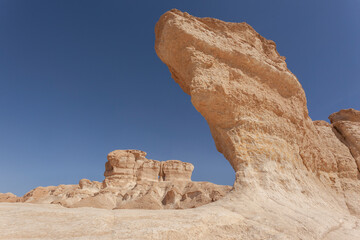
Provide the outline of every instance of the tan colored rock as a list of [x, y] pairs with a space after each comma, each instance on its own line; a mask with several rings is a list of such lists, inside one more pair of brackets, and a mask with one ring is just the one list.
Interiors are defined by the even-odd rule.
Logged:
[[190, 163], [183, 162], [178, 160], [169, 160], [162, 163], [162, 173], [160, 174], [160, 178], [161, 178], [165, 181], [191, 181], [191, 176], [194, 169], [194, 166]]
[[114, 209], [116, 206], [116, 202], [117, 198], [116, 194], [108, 193], [104, 193], [102, 194], [98, 193], [91, 196], [82, 198], [77, 201], [70, 204], [65, 205], [60, 203], [60, 205], [64, 205], [63, 206], [72, 208], [85, 207], [99, 208], [106, 209]]
[[[311, 215], [318, 211], [313, 208], [314, 204], [321, 204], [326, 209], [332, 209], [345, 214], [360, 215], [358, 183], [358, 171], [354, 164], [356, 155], [344, 145], [337, 134], [333, 132], [334, 128], [323, 122], [313, 122], [308, 115], [305, 94], [298, 80], [286, 67], [285, 58], [277, 53], [275, 43], [262, 37], [246, 23], [227, 23], [216, 19], [206, 18], [197, 18], [177, 10], [172, 10], [162, 15], [155, 28], [155, 49], [159, 57], [168, 67], [174, 79], [186, 93], [190, 95], [193, 105], [207, 120], [217, 148], [223, 154], [233, 167], [236, 173], [235, 190], [236, 197], [233, 204], [222, 202], [226, 206], [232, 205], [238, 213], [244, 204], [249, 204], [248, 200], [254, 201], [260, 208], [267, 207], [278, 213], [280, 218], [286, 218], [272, 202], [274, 201], [284, 208], [296, 209], [302, 213], [307, 207], [312, 209]], [[302, 217], [294, 212], [293, 217], [303, 223]], [[356, 136], [358, 131], [352, 130], [351, 136]], [[275, 221], [267, 218], [263, 221]], [[353, 146], [355, 141], [351, 140]]]
[[145, 158], [146, 154], [145, 152], [138, 150], [116, 150], [108, 154], [108, 161], [105, 166], [106, 169], [104, 174], [105, 178], [103, 183], [104, 187], [113, 186], [122, 186], [133, 185], [138, 181], [150, 181], [154, 182], [165, 181], [191, 181], [191, 177], [194, 167], [191, 163], [187, 163], [177, 160], [170, 160], [162, 162]]
[[284, 57], [280, 56], [276, 50], [275, 43], [262, 37], [246, 23], [226, 23], [215, 19], [194, 17], [179, 11], [175, 10], [166, 13], [160, 19], [155, 28], [156, 37], [155, 48], [159, 57], [168, 66], [173, 78], [191, 98], [192, 103], [207, 121], [218, 149], [229, 161], [240, 179], [241, 173], [250, 167], [256, 171], [262, 171], [263, 162], [270, 160], [280, 164], [284, 162], [303, 165], [311, 171], [323, 170], [328, 171], [335, 171], [334, 166], [335, 159], [331, 159], [332, 164], [324, 164], [328, 155], [322, 151], [321, 141], [308, 115], [305, 94], [300, 84], [294, 75], [287, 69]]
[[344, 199], [347, 207], [349, 211], [353, 214], [360, 213], [360, 183], [359, 172], [355, 160], [345, 142], [345, 140], [339, 132], [333, 126], [328, 123], [324, 121], [315, 121], [314, 123], [317, 129], [320, 136], [324, 141], [326, 147], [333, 155], [337, 162], [338, 174], [334, 176], [330, 176], [332, 186], [335, 190], [344, 194]]
[[88, 190], [93, 191], [98, 191], [101, 187], [101, 183], [96, 181], [91, 181], [87, 179], [82, 179], [79, 181], [79, 185], [80, 189]]
[[16, 196], [15, 194], [11, 193], [0, 193], [0, 202], [9, 202], [13, 203], [16, 202], [20, 202], [21, 200], [21, 198]]
[[353, 157], [349, 149], [344, 142], [341, 135], [339, 135], [337, 131], [332, 126], [332, 125], [324, 121], [314, 121], [317, 130], [321, 138], [323, 139], [327, 149], [332, 153], [337, 162], [336, 161], [339, 177], [344, 178], [357, 179], [358, 173], [357, 167]]
[[330, 115], [329, 118], [330, 122], [333, 123], [340, 121], [341, 121], [360, 122], [360, 111], [354, 110], [356, 109], [344, 109]]
[[157, 182], [159, 181], [159, 177], [161, 166], [161, 162], [154, 160], [145, 159], [141, 160], [137, 160], [137, 171], [136, 175], [137, 181], [150, 181]]
[[[116, 209], [176, 209], [195, 208], [218, 200], [225, 196], [233, 187], [228, 186], [218, 185], [207, 182], [194, 182], [186, 180], [184, 181], [177, 181], [149, 182], [138, 182], [134, 188], [126, 192], [117, 204]], [[193, 195], [194, 191], [196, 194], [197, 199]]]
[[358, 169], [360, 169], [360, 122], [359, 122], [338, 121], [338, 122], [333, 123], [334, 128], [339, 132], [344, 139], [351, 152], [357, 163]]
[[360, 172], [360, 111], [352, 109], [348, 109], [344, 110], [340, 110], [339, 112], [331, 114], [329, 118], [332, 124], [338, 133], [339, 133], [350, 150], [352, 155], [355, 159], [357, 164], [357, 168], [358, 168]]
[[[197, 18], [177, 10], [173, 10], [164, 14], [156, 25], [155, 31], [156, 35], [155, 50], [162, 61], [168, 66], [173, 78], [190, 97], [193, 105], [207, 120], [217, 148], [230, 162], [236, 173], [236, 189], [243, 191], [247, 188], [252, 189], [256, 187], [278, 191], [289, 191], [296, 195], [316, 191], [309, 181], [309, 174], [315, 173], [324, 184], [335, 189], [339, 188], [339, 171], [336, 157], [318, 133], [316, 127], [308, 115], [305, 94], [296, 77], [287, 69], [284, 57], [280, 56], [276, 50], [275, 43], [262, 37], [246, 23], [226, 23], [216, 19], [204, 18]], [[325, 195], [318, 198], [327, 198]]]
[[145, 152], [138, 150], [116, 150], [108, 154], [108, 161], [105, 166], [106, 169], [104, 174], [105, 178], [103, 183], [105, 187], [110, 186], [123, 186], [128, 185], [130, 186], [136, 184], [136, 181], [159, 181], [160, 166], [161, 164], [159, 161], [147, 159], [145, 158], [146, 154]]
[[24, 195], [22, 201], [28, 203], [38, 203], [42, 204], [49, 203], [54, 203], [56, 204], [63, 203], [64, 200], [67, 199], [73, 198], [75, 194], [74, 195], [75, 191], [80, 187], [77, 185], [61, 185], [57, 186], [39, 187], [38, 187], [30, 191]]
[[[136, 180], [136, 163], [137, 157], [142, 156], [137, 152], [134, 153], [130, 150], [117, 150], [107, 154], [108, 161], [105, 165], [105, 172], [104, 174], [105, 178], [104, 182], [104, 186], [113, 186], [122, 185], [129, 184], [127, 185], [135, 184]], [[147, 153], [141, 153], [146, 154]]]

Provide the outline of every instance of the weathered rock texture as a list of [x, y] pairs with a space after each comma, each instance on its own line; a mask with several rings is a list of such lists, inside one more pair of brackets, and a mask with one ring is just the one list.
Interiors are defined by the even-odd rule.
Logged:
[[[236, 208], [239, 212], [242, 204], [248, 197], [261, 206], [267, 206], [270, 202], [302, 212], [310, 211], [307, 216], [331, 209], [330, 215], [335, 212], [360, 216], [359, 145], [359, 112], [354, 110], [344, 110], [330, 116], [333, 125], [322, 122], [313, 122], [308, 115], [305, 93], [297, 79], [287, 68], [284, 57], [280, 56], [273, 41], [265, 39], [246, 23], [226, 23], [216, 19], [206, 18], [198, 18], [176, 10], [164, 14], [156, 25], [155, 32], [156, 36], [155, 49], [160, 59], [168, 66], [173, 78], [190, 97], [194, 107], [201, 113], [208, 123], [217, 148], [231, 164], [236, 173], [235, 190], [234, 194], [238, 194]], [[273, 211], [280, 214], [276, 219], [282, 222], [285, 217], [272, 205]], [[303, 216], [294, 213], [294, 219], [304, 223]], [[307, 221], [306, 227], [311, 227]]]
[[162, 162], [145, 158], [146, 153], [139, 150], [117, 150], [108, 154], [108, 161], [105, 165], [104, 180], [102, 183], [85, 179], [81, 179], [78, 185], [66, 185], [43, 187], [38, 187], [25, 194], [22, 198], [10, 193], [4, 194], [0, 194], [0, 202], [17, 202], [51, 204], [58, 204], [68, 208], [81, 207], [92, 207], [110, 209], [180, 209], [197, 207], [218, 200], [231, 190], [230, 186], [217, 185], [209, 182], [192, 182], [191, 177], [194, 166], [190, 163], [183, 162], [178, 160], [170, 160]]
[[111, 152], [108, 156], [108, 161], [105, 165], [106, 169], [104, 174], [105, 176], [104, 186], [123, 186], [124, 184], [135, 185], [137, 181], [159, 182], [166, 181], [191, 181], [191, 177], [194, 166], [190, 163], [183, 162], [178, 160], [170, 160], [163, 162], [155, 160], [145, 159], [146, 153], [139, 150], [118, 150]]
[[352, 155], [356, 161], [358, 170], [360, 171], [360, 111], [352, 109], [348, 109], [346, 110], [342, 110], [336, 113], [330, 114], [329, 118], [334, 128], [340, 135], [340, 137], [349, 149]]
[[[174, 79], [191, 98], [192, 103], [208, 122], [217, 148], [226, 157], [233, 167], [236, 175], [234, 190], [218, 201], [195, 209], [159, 211], [120, 210], [85, 213], [77, 209], [67, 213], [67, 217], [72, 217], [74, 224], [83, 226], [84, 218], [102, 219], [87, 227], [81, 237], [95, 236], [99, 239], [295, 239], [359, 239], [360, 231], [359, 123], [359, 112], [354, 110], [344, 110], [330, 116], [331, 124], [323, 121], [312, 121], [308, 114], [305, 94], [298, 80], [286, 67], [285, 58], [277, 53], [275, 43], [262, 37], [246, 23], [227, 23], [216, 19], [195, 17], [177, 10], [171, 10], [161, 17], [155, 28], [156, 39], [155, 48], [159, 57], [168, 67]], [[19, 230], [15, 227], [24, 224], [22, 216], [27, 216], [31, 211], [57, 214], [60, 218], [64, 218], [62, 210], [54, 207], [46, 209], [21, 205], [18, 209], [9, 204], [2, 204], [0, 210], [5, 209], [11, 217], [0, 218], [0, 232], [11, 229], [10, 235], [2, 234], [3, 238], [10, 236], [23, 237], [22, 232], [40, 238], [49, 237], [49, 230], [32, 233], [32, 229]], [[121, 184], [121, 177], [135, 181], [140, 168], [133, 167], [146, 156], [136, 153], [122, 152], [109, 159], [106, 172], [109, 183]], [[160, 181], [156, 182], [156, 172], [160, 178], [181, 176], [188, 180], [189, 168], [171, 163], [168, 168], [151, 162], [146, 168], [148, 183], [164, 184]], [[165, 193], [162, 203], [176, 205], [179, 197], [174, 188]], [[183, 202], [201, 196], [192, 190], [182, 196]], [[73, 229], [68, 227], [61, 233], [64, 238], [71, 236]], [[116, 168], [121, 165], [129, 169], [121, 171]], [[91, 225], [102, 225], [102, 228], [95, 228]], [[138, 197], [140, 203], [146, 201]], [[146, 200], [152, 197], [148, 193]], [[12, 224], [15, 218], [17, 226]], [[40, 230], [43, 225], [37, 223]], [[121, 164], [115, 159], [121, 159]]]

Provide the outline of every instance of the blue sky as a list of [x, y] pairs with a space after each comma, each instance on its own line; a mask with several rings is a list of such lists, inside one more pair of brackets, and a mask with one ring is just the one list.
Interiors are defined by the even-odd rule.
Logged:
[[360, 110], [360, 1], [351, 0], [295, 1], [276, 0], [252, 1], [119, 1], [100, 1], [80, 0], [74, 1], [0, 0], [0, 192], [12, 192], [20, 196], [36, 186], [67, 184], [76, 184], [81, 178], [102, 181], [107, 152], [117, 149], [140, 149], [148, 152], [148, 158], [159, 160], [177, 159], [193, 163], [195, 167], [192, 180], [232, 185], [234, 178], [234, 173], [230, 165], [216, 149], [206, 122], [191, 104], [190, 99], [171, 78], [168, 69], [158, 58], [154, 50], [154, 26], [161, 15], [174, 7], [200, 17], [214, 17], [226, 21], [249, 23], [263, 36], [276, 42], [279, 53], [287, 58], [288, 67], [298, 78], [306, 92], [311, 119], [327, 120], [328, 115], [341, 109], [351, 107]]

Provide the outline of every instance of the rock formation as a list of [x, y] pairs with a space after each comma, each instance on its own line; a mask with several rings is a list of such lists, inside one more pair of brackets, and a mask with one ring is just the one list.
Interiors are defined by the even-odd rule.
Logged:
[[336, 113], [330, 114], [329, 118], [334, 128], [340, 135], [340, 140], [341, 138], [349, 149], [352, 155], [356, 161], [358, 170], [360, 171], [360, 111], [352, 109], [348, 109], [346, 110], [342, 110]]
[[[190, 95], [193, 105], [207, 120], [217, 148], [230, 162], [236, 173], [235, 188], [240, 191], [249, 186], [301, 194], [314, 192], [313, 186], [307, 186], [308, 174], [314, 175], [327, 186], [341, 192], [342, 177], [338, 165], [340, 161], [318, 132], [317, 127], [310, 118], [307, 110], [305, 93], [297, 79], [286, 67], [285, 58], [279, 55], [273, 42], [262, 37], [246, 23], [226, 23], [218, 20], [206, 18], [195, 18], [186, 13], [171, 11], [161, 17], [155, 28], [156, 36], [155, 49], [161, 60], [166, 63], [174, 79], [186, 93]], [[357, 154], [356, 136], [353, 129], [356, 123], [341, 128], [339, 123], [334, 122], [335, 129], [346, 129], [352, 133], [342, 135], [350, 136], [347, 141], [355, 158]], [[351, 166], [352, 175], [347, 175], [346, 182], [350, 176], [355, 185], [360, 184], [356, 177], [358, 170], [355, 166]], [[357, 201], [356, 213], [360, 215], [360, 194]], [[347, 114], [345, 119], [356, 119], [356, 114]], [[336, 117], [332, 115], [331, 119], [344, 119], [344, 113], [342, 117]], [[350, 162], [355, 163], [353, 157]]]
[[[155, 50], [162, 61], [168, 66], [173, 78], [190, 97], [194, 107], [201, 113], [208, 123], [217, 148], [233, 166], [236, 177], [233, 190], [218, 201], [195, 209], [159, 211], [120, 210], [88, 212], [78, 209], [65, 212], [61, 209], [36, 207], [34, 211], [56, 214], [60, 220], [71, 218], [74, 226], [85, 226], [89, 217], [102, 220], [88, 225], [79, 236], [101, 239], [313, 239], [359, 239], [360, 228], [359, 111], [351, 109], [341, 111], [330, 116], [331, 124], [324, 121], [312, 121], [308, 114], [305, 94], [298, 80], [287, 68], [284, 58], [277, 53], [275, 43], [260, 36], [252, 27], [245, 23], [227, 23], [213, 18], [198, 18], [177, 10], [172, 10], [162, 15], [155, 28]], [[195, 202], [209, 202], [222, 196], [225, 191], [202, 191], [198, 189], [214, 189], [214, 186], [200, 186], [190, 181], [192, 166], [175, 161], [161, 163], [146, 159], [142, 151], [114, 151], [109, 155], [103, 184], [98, 194], [76, 203], [85, 207], [88, 203], [107, 204], [113, 208], [142, 208], [144, 203], [151, 203], [151, 208], [156, 209], [160, 206], [183, 207], [192, 207]], [[60, 233], [54, 229], [50, 235], [48, 229], [42, 231], [42, 225], [36, 222], [36, 234], [28, 229], [17, 230], [16, 225], [25, 225], [26, 221], [21, 217], [30, 215], [32, 208], [20, 203], [15, 210], [14, 204], [0, 204], [0, 211], [6, 210], [10, 217], [0, 217], [0, 236], [4, 238], [14, 237], [21, 238], [27, 234], [40, 238], [52, 236], [67, 238], [76, 230], [70, 227]], [[99, 186], [90, 182], [82, 181], [81, 186]], [[133, 189], [122, 192], [118, 186], [126, 186]], [[161, 202], [156, 201], [157, 196], [163, 196]], [[35, 220], [46, 222], [39, 216]], [[10, 229], [13, 234], [2, 233]], [[110, 196], [120, 196], [121, 201]]]
[[18, 202], [22, 200], [14, 194], [10, 193], [0, 193], [0, 202]]
[[163, 162], [154, 160], [146, 159], [146, 153], [139, 150], [116, 150], [108, 154], [104, 174], [105, 178], [103, 182], [91, 181], [87, 179], [81, 179], [78, 185], [66, 185], [43, 187], [38, 187], [25, 194], [22, 198], [10, 193], [4, 194], [0, 194], [0, 202], [17, 202], [51, 204], [58, 204], [68, 208], [85, 207], [90, 207], [110, 209], [169, 209], [173, 208], [178, 209], [197, 207], [218, 200], [231, 190], [231, 186], [226, 186], [218, 185], [207, 182], [192, 182], [191, 177], [194, 166], [190, 163], [183, 162], [178, 160], [170, 160]]
[[104, 186], [123, 186], [124, 184], [135, 185], [137, 181], [159, 182], [164, 181], [191, 181], [191, 177], [194, 167], [191, 163], [187, 163], [176, 160], [169, 160], [164, 162], [160, 162], [155, 160], [145, 159], [146, 153], [138, 150], [117, 150], [112, 152], [108, 156], [108, 161], [105, 166], [106, 169], [104, 175], [105, 175]]
[[173, 78], [185, 92], [190, 95], [194, 107], [201, 113], [208, 123], [217, 148], [231, 164], [236, 174], [235, 191], [239, 203], [244, 201], [245, 195], [258, 200], [258, 204], [263, 205], [273, 201], [286, 207], [291, 203], [302, 207], [307, 206], [312, 209], [310, 215], [323, 211], [312, 206], [321, 205], [326, 209], [336, 209], [344, 214], [360, 216], [359, 145], [359, 112], [354, 110], [343, 110], [330, 116], [331, 124], [311, 120], [308, 114], [305, 94], [298, 80], [287, 68], [284, 57], [280, 56], [273, 41], [265, 39], [246, 23], [228, 23], [209, 18], [197, 18], [177, 10], [173, 10], [164, 14], [157, 23], [155, 29], [156, 38], [155, 49], [159, 57], [168, 67]]

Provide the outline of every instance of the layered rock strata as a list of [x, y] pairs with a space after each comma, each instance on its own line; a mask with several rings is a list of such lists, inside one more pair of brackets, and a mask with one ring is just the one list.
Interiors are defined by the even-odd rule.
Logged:
[[137, 150], [118, 150], [111, 152], [108, 156], [108, 161], [105, 165], [106, 169], [104, 175], [106, 177], [104, 181], [104, 186], [119, 185], [121, 186], [125, 184], [133, 185], [140, 181], [156, 182], [167, 181], [191, 181], [191, 177], [194, 166], [190, 163], [183, 162], [178, 160], [170, 160], [162, 162], [145, 158], [146, 154], [145, 152]]
[[110, 209], [180, 209], [197, 207], [218, 200], [231, 190], [231, 186], [226, 186], [218, 185], [207, 182], [192, 182], [191, 177], [194, 166], [190, 163], [183, 162], [178, 160], [170, 160], [162, 162], [156, 160], [146, 159], [146, 152], [138, 150], [117, 150], [108, 154], [104, 174], [105, 178], [103, 182], [91, 181], [87, 179], [81, 179], [78, 185], [66, 185], [43, 187], [36, 188], [27, 193], [22, 197], [18, 197], [10, 193], [4, 194], [0, 194], [0, 202], [17, 202], [51, 204], [58, 204], [68, 208], [81, 207], [92, 207]]

